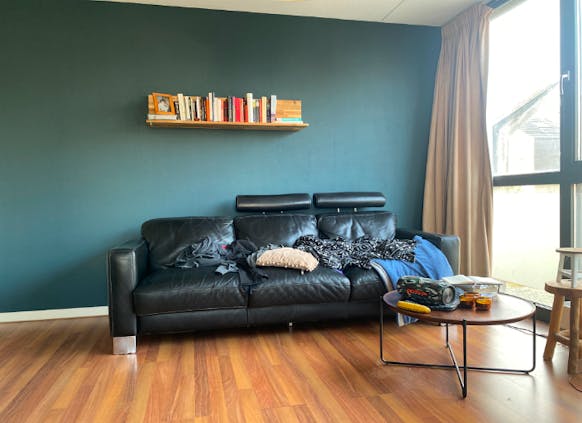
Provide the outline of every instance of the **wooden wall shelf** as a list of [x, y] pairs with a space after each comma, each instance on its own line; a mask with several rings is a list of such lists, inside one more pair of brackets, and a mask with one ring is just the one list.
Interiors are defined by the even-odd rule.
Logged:
[[298, 131], [310, 125], [306, 123], [260, 123], [238, 122], [220, 122], [198, 121], [172, 120], [146, 120], [146, 124], [151, 127], [170, 128], [194, 128], [215, 129], [238, 130], [252, 130], [275, 131]]

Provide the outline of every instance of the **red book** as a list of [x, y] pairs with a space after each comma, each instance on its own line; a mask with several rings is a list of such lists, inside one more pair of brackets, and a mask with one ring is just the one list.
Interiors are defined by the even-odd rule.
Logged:
[[237, 97], [236, 100], [236, 121], [238, 122], [242, 122], [244, 121], [243, 114], [243, 99]]

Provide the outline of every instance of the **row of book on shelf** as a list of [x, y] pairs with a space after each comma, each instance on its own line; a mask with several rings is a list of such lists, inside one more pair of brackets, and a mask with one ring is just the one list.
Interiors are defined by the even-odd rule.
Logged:
[[174, 95], [154, 92], [148, 96], [148, 120], [171, 120], [188, 121], [266, 123], [302, 123], [302, 105], [301, 100], [294, 100], [278, 99], [276, 95], [254, 97], [252, 93], [248, 93], [243, 97], [232, 96], [224, 97], [217, 96], [214, 92], [209, 92], [207, 96], [191, 96], [180, 93]]

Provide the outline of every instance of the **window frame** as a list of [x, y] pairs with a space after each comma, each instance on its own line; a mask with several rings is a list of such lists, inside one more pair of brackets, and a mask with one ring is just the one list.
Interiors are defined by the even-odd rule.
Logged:
[[[576, 31], [578, 23], [578, 7], [582, 7], [582, 0], [560, 0], [560, 70], [561, 74], [560, 131], [560, 171], [497, 176], [493, 176], [493, 186], [513, 186], [558, 184], [560, 188], [560, 246], [572, 246], [574, 241], [574, 218], [573, 214], [574, 200], [574, 185], [582, 183], [582, 160], [576, 160], [576, 147], [577, 90], [582, 90], [582, 82], [579, 77], [582, 70], [577, 68], [577, 36]], [[528, 0], [494, 0], [488, 5], [495, 8], [505, 5], [509, 7]], [[582, 129], [582, 120], [579, 124]]]

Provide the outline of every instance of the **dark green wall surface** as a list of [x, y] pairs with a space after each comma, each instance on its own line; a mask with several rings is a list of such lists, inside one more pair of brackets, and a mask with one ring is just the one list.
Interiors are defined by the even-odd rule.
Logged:
[[[155, 217], [234, 214], [234, 199], [237, 194], [343, 191], [382, 191], [388, 196], [387, 208], [398, 213], [400, 226], [419, 227], [435, 69], [440, 45], [440, 30], [436, 28], [97, 2], [24, 0], [0, 7], [1, 60], [0, 155], [0, 312], [105, 305], [107, 301], [105, 274], [106, 249], [138, 234], [142, 221]], [[311, 126], [297, 133], [148, 128], [145, 124], [146, 94], [153, 91], [204, 95], [213, 89], [219, 95], [271, 95], [303, 101], [303, 118]]]

